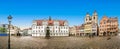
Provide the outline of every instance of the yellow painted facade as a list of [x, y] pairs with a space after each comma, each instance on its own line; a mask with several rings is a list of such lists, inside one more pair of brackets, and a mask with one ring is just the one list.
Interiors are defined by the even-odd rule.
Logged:
[[92, 24], [91, 23], [87, 24], [89, 23], [85, 24], [84, 32], [87, 33], [92, 33]]

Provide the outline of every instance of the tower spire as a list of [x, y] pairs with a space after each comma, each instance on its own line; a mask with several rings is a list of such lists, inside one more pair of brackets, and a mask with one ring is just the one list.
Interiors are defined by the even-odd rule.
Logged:
[[96, 13], [96, 10], [94, 10], [94, 13]]
[[90, 13], [88, 12], [85, 14], [88, 15]]
[[86, 17], [89, 17], [90, 16], [88, 11], [86, 14]]
[[49, 16], [49, 20], [51, 20], [51, 16]]
[[94, 16], [97, 15], [97, 11], [95, 9], [93, 14]]

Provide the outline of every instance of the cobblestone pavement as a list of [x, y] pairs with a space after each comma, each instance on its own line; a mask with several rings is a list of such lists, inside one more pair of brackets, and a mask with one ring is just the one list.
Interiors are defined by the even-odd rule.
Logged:
[[[50, 39], [46, 39], [43, 37], [32, 37], [28, 36], [20, 37], [16, 37], [12, 36], [11, 39], [11, 49], [120, 49], [120, 36], [116, 36], [111, 38], [112, 39], [107, 40], [108, 37], [96, 37], [92, 38], [84, 37], [51, 37]], [[0, 36], [0, 49], [7, 49], [8, 40], [7, 42], [8, 39], [7, 36]]]

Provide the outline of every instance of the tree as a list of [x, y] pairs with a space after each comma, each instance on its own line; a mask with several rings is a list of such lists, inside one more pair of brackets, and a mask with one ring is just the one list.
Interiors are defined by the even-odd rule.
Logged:
[[0, 33], [6, 33], [7, 31], [7, 29], [5, 28], [0, 27]]

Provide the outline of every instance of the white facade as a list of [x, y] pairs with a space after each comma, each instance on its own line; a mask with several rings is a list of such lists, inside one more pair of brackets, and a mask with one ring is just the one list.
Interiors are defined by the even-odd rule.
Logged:
[[32, 34], [32, 30], [28, 30], [28, 34], [31, 35]]
[[[32, 36], [46, 36], [46, 28], [49, 27], [50, 32], [50, 36], [69, 36], [69, 29], [68, 22], [63, 20], [52, 20], [48, 19], [50, 20], [34, 20], [32, 26]], [[65, 23], [62, 23], [63, 22]]]

